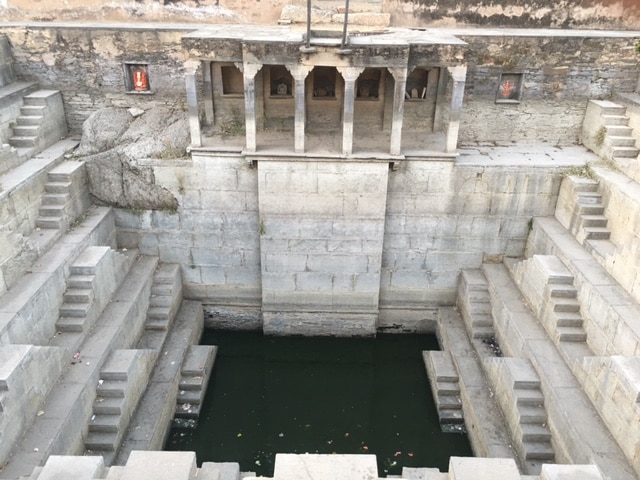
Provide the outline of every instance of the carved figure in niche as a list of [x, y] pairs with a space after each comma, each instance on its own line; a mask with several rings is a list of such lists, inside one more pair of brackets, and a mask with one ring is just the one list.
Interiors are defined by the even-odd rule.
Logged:
[[277, 95], [287, 95], [288, 91], [288, 89], [286, 83], [282, 82], [277, 85]]
[[139, 91], [148, 91], [149, 87], [147, 74], [144, 68], [134, 68], [132, 75], [134, 90]]
[[516, 88], [516, 84], [509, 80], [505, 80], [507, 81], [502, 82], [499, 87], [499, 91], [502, 98], [508, 99], [512, 97], [515, 92]]

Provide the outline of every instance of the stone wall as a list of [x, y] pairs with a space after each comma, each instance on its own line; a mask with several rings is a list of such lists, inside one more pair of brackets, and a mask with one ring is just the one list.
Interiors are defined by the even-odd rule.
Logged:
[[534, 0], [526, 2], [497, 2], [489, 0], [476, 0], [465, 3], [462, 9], [460, 0], [384, 0], [383, 11], [390, 13], [394, 25], [421, 27], [428, 26], [466, 26], [473, 25], [487, 27], [571, 28], [594, 29], [636, 29], [640, 23], [640, 6], [632, 0], [619, 1], [611, 0], [564, 0], [559, 2], [555, 0]]
[[[79, 134], [83, 122], [92, 112], [108, 106], [149, 108], [153, 106], [164, 105], [168, 106], [185, 105], [185, 87], [183, 71], [184, 58], [180, 44], [180, 37], [189, 30], [178, 26], [165, 29], [156, 27], [129, 27], [122, 24], [120, 29], [65, 26], [53, 27], [48, 26], [12, 27], [3, 29], [11, 44], [16, 76], [21, 79], [38, 81], [42, 88], [59, 89], [63, 95], [69, 130]], [[151, 93], [128, 93], [125, 85], [125, 62], [135, 62], [148, 64]]]
[[[635, 92], [639, 72], [634, 37], [618, 38], [614, 35], [565, 35], [546, 30], [547, 37], [533, 32], [502, 35], [468, 35], [460, 31], [459, 37], [470, 44], [467, 53], [468, 69], [460, 131], [460, 142], [483, 142], [542, 141], [560, 145], [578, 143], [585, 109], [589, 99], [608, 97], [614, 91]], [[507, 74], [521, 74], [523, 83], [520, 101], [499, 103], [498, 89], [501, 76]]]
[[325, 317], [349, 319], [362, 328], [399, 326], [409, 330], [434, 330], [433, 308], [454, 303], [459, 270], [480, 267], [482, 262], [499, 262], [505, 257], [522, 257], [532, 217], [553, 215], [560, 183], [562, 167], [467, 165], [444, 161], [405, 161], [397, 171], [389, 171], [388, 163], [343, 161], [325, 159], [293, 161], [260, 160], [254, 169], [239, 154], [209, 155], [198, 153], [190, 160], [149, 160], [157, 184], [171, 191], [180, 202], [177, 212], [117, 210], [118, 246], [139, 249], [142, 254], [159, 255], [162, 262], [179, 263], [183, 270], [185, 296], [218, 306], [262, 308], [279, 327], [293, 321], [281, 312], [324, 312]]

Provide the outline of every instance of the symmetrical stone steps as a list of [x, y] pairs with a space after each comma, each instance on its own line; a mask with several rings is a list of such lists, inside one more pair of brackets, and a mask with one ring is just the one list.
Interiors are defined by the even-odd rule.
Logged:
[[460, 392], [459, 378], [458, 373], [450, 353], [445, 351], [423, 351], [422, 354], [431, 389], [438, 413], [440, 423], [444, 430], [452, 430], [452, 426], [456, 426], [455, 429], [460, 430], [464, 428], [464, 422]]
[[540, 389], [540, 380], [531, 363], [527, 360], [516, 358], [488, 358], [484, 359], [485, 371], [495, 387], [498, 399], [514, 439], [514, 447], [523, 461], [529, 463], [553, 463], [555, 456], [551, 441], [551, 433], [547, 425], [547, 415], [544, 405], [544, 397]]
[[32, 154], [37, 153], [54, 143], [66, 134], [66, 123], [63, 110], [61, 93], [56, 90], [38, 90], [23, 97], [23, 105], [20, 109], [20, 114], [16, 119], [13, 129], [13, 136], [9, 138], [9, 144], [17, 148], [25, 148], [32, 149]]
[[[84, 441], [85, 448], [90, 452], [100, 452], [105, 459], [105, 463], [110, 464], [123, 436], [129, 421], [145, 387], [154, 363], [155, 355], [150, 350], [116, 350], [111, 355], [100, 372], [100, 378], [98, 382], [92, 415], [88, 425], [88, 434]], [[102, 405], [107, 401], [107, 406]]]
[[180, 304], [182, 297], [182, 288], [180, 268], [177, 264], [161, 264], [154, 275], [153, 283], [147, 319], [144, 327], [148, 330], [159, 330], [164, 331], [168, 330]]
[[495, 334], [493, 327], [493, 322], [490, 299], [487, 282], [480, 270], [463, 270], [460, 274], [458, 285], [457, 305], [471, 338], [492, 338]]
[[187, 351], [181, 369], [181, 376], [179, 384], [179, 391], [176, 403], [175, 418], [198, 419], [200, 411], [217, 352], [217, 347], [206, 345], [190, 345]]

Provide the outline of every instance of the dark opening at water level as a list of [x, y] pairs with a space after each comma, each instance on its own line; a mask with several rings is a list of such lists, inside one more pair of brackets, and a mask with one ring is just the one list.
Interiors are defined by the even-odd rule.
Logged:
[[217, 345], [219, 349], [197, 428], [173, 428], [167, 443], [166, 450], [196, 451], [198, 462], [238, 462], [242, 470], [272, 477], [276, 453], [377, 454], [379, 475], [400, 474], [403, 466], [448, 469], [449, 456], [470, 456], [471, 451], [466, 434], [442, 433], [421, 355], [422, 350], [438, 350], [435, 336], [419, 335], [379, 335], [376, 339], [285, 337], [268, 337], [255, 333], [208, 331], [201, 343]]

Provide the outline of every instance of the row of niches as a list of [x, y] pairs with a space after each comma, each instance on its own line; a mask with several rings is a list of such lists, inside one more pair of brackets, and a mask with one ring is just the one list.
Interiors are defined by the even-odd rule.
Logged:
[[[409, 75], [406, 82], [405, 99], [412, 101], [424, 100], [437, 94], [438, 85], [441, 72], [439, 67], [428, 69], [416, 68]], [[312, 96], [316, 99], [335, 99], [338, 70], [334, 67], [317, 66], [312, 70]], [[149, 65], [145, 63], [124, 62], [126, 92], [132, 93], [152, 93], [149, 75]], [[381, 96], [380, 92], [383, 68], [366, 68], [359, 77], [355, 85], [356, 99], [365, 100], [378, 100]], [[496, 103], [517, 103], [521, 100], [523, 85], [523, 73], [503, 73], [500, 78], [496, 93]], [[269, 66], [269, 95], [273, 98], [289, 98], [293, 96], [293, 78], [285, 66]], [[243, 95], [244, 91], [243, 73], [234, 65], [223, 65], [221, 69], [223, 95]]]

